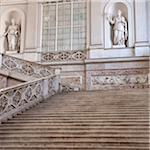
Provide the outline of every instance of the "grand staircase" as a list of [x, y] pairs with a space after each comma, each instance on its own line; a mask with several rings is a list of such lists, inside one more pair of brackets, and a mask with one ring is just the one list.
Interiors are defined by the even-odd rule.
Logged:
[[37, 106], [29, 110], [24, 113], [19, 115], [11, 120], [0, 125], [0, 150], [149, 150], [149, 128], [148, 95], [148, 89], [127, 89], [129, 90], [107, 91], [85, 92], [63, 93], [65, 94], [56, 95], [53, 97], [44, 101]]

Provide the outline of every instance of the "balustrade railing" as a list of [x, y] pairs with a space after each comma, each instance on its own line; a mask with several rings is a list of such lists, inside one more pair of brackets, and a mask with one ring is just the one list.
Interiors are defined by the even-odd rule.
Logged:
[[34, 62], [25, 61], [20, 59], [5, 55], [1, 54], [0, 55], [0, 69], [9, 71], [10, 72], [17, 72], [23, 75], [34, 77], [34, 80], [33, 80], [14, 86], [3, 89], [0, 90], [0, 123], [6, 120], [11, 118], [17, 114], [22, 112], [43, 100], [59, 92], [59, 85], [60, 87], [59, 81], [59, 77], [60, 69], [56, 68], [53, 68], [34, 63]]
[[58, 76], [50, 76], [39, 79], [37, 79], [34, 81], [27, 82], [19, 85], [7, 88], [0, 90], [0, 124], [3, 120], [4, 121], [11, 118], [21, 112], [29, 108], [39, 102], [55, 94], [59, 91], [59, 81]]
[[60, 62], [75, 61], [84, 61], [87, 57], [87, 50], [75, 50], [73, 51], [64, 51], [48, 52], [42, 52], [41, 55], [41, 62]]
[[2, 70], [6, 70], [12, 72], [10, 73], [16, 72], [26, 76], [34, 77], [35, 78], [39, 78], [48, 76], [56, 74], [55, 73], [55, 68], [44, 66], [33, 62], [27, 61], [20, 59], [10, 56], [2, 54], [1, 53], [0, 60], [0, 65], [1, 63], [0, 67]]

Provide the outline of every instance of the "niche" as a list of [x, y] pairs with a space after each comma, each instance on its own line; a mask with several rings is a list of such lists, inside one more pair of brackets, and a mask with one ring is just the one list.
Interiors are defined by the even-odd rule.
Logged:
[[20, 9], [16, 8], [11, 8], [13, 9], [6, 9], [2, 15], [1, 16], [1, 22], [0, 35], [4, 35], [8, 30], [8, 28], [11, 24], [12, 18], [15, 22], [15, 25], [19, 26], [18, 27], [18, 37], [15, 39], [19, 39], [17, 41], [18, 45], [16, 50], [14, 51], [10, 51], [9, 48], [8, 35], [4, 36], [1, 36], [0, 44], [1, 50], [2, 53], [9, 52], [15, 53], [19, 53], [23, 52], [24, 48], [25, 29], [25, 16], [24, 12]]
[[[110, 0], [106, 5], [104, 11], [104, 41], [105, 45], [104, 45], [106, 49], [113, 48], [114, 48], [114, 33], [113, 24], [112, 26], [109, 20], [108, 21], [108, 16], [110, 16], [112, 18], [117, 17], [119, 9], [121, 11], [122, 15], [125, 19], [126, 24], [127, 34], [126, 32], [127, 37], [123, 43], [124, 43], [124, 47], [132, 47], [134, 43], [133, 38], [134, 33], [133, 26], [134, 23], [132, 17], [133, 13], [131, 8], [132, 8], [131, 4], [129, 3], [125, 0], [120, 0], [113, 2], [113, 0]], [[119, 48], [123, 48], [121, 45], [120, 47], [116, 47]]]

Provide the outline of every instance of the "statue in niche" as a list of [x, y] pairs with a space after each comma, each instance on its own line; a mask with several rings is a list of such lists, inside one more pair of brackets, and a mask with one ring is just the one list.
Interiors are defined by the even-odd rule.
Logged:
[[8, 43], [8, 47], [9, 51], [15, 51], [19, 52], [20, 46], [20, 29], [19, 25], [17, 25], [14, 19], [11, 19], [11, 23], [8, 27], [6, 32], [4, 34], [5, 37], [6, 35]]
[[121, 10], [118, 10], [117, 15], [117, 16], [113, 18], [109, 16], [107, 16], [107, 18], [111, 25], [113, 25], [113, 45], [118, 46], [125, 47], [125, 44], [128, 37], [127, 24], [126, 19], [125, 21], [125, 17], [122, 16], [122, 14]]

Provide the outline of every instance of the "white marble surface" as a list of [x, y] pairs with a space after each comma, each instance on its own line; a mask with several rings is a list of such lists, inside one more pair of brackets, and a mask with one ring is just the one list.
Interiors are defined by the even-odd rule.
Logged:
[[[90, 46], [86, 48], [88, 48], [92, 51], [91, 58], [95, 58], [114, 57], [122, 57], [133, 56], [134, 52], [138, 56], [142, 56], [146, 54], [147, 56], [147, 51], [148, 51], [147, 47], [141, 45], [141, 50], [136, 50], [140, 48], [138, 48], [134, 49], [134, 47], [140, 47], [138, 46], [137, 46], [137, 42], [147, 42], [147, 44], [149, 44], [150, 38], [149, 27], [148, 23], [150, 22], [149, 9], [150, 4], [147, 0], [139, 1], [136, 0], [134, 4], [133, 1], [130, 1], [129, 6], [130, 6], [128, 12], [129, 17], [133, 18], [133, 12], [135, 12], [135, 17], [136, 18], [131, 20], [133, 21], [135, 20], [135, 29], [134, 26], [134, 22], [129, 21], [128, 19], [130, 25], [129, 26], [129, 43], [130, 41], [129, 46], [132, 50], [133, 49], [133, 52], [128, 50], [123, 53], [122, 51], [124, 50], [120, 50], [121, 52], [116, 52], [114, 48], [114, 52], [106, 52], [105, 50], [107, 46], [104, 41], [108, 41], [107, 37], [105, 40], [105, 30], [104, 16], [105, 18], [104, 10], [109, 2], [111, 7], [111, 1], [103, 1], [105, 0], [95, 1], [90, 0], [88, 1], [89, 5], [89, 9], [87, 9], [88, 19], [87, 23], [88, 25], [87, 30], [88, 40], [89, 38], [87, 45]], [[0, 9], [0, 19], [3, 15], [5, 11], [6, 13], [8, 9], [19, 9], [23, 11], [26, 17], [25, 26], [25, 33], [24, 37], [25, 43], [24, 47], [23, 52], [29, 52], [29, 50], [42, 51], [41, 47], [42, 23], [42, 17], [41, 19], [42, 14], [42, 10], [41, 3], [35, 3], [38, 2], [33, 0], [27, 2], [27, 1], [16, 0], [14, 1], [9, 0], [6, 2], [2, 1], [6, 5], [2, 5]], [[30, 56], [30, 54], [25, 56], [28, 59], [33, 58], [33, 60], [38, 60], [36, 59], [35, 59], [34, 55]], [[120, 1], [122, 2], [123, 6], [128, 3], [124, 0]], [[112, 2], [121, 2], [117, 0]], [[2, 49], [0, 51], [3, 52]]]

